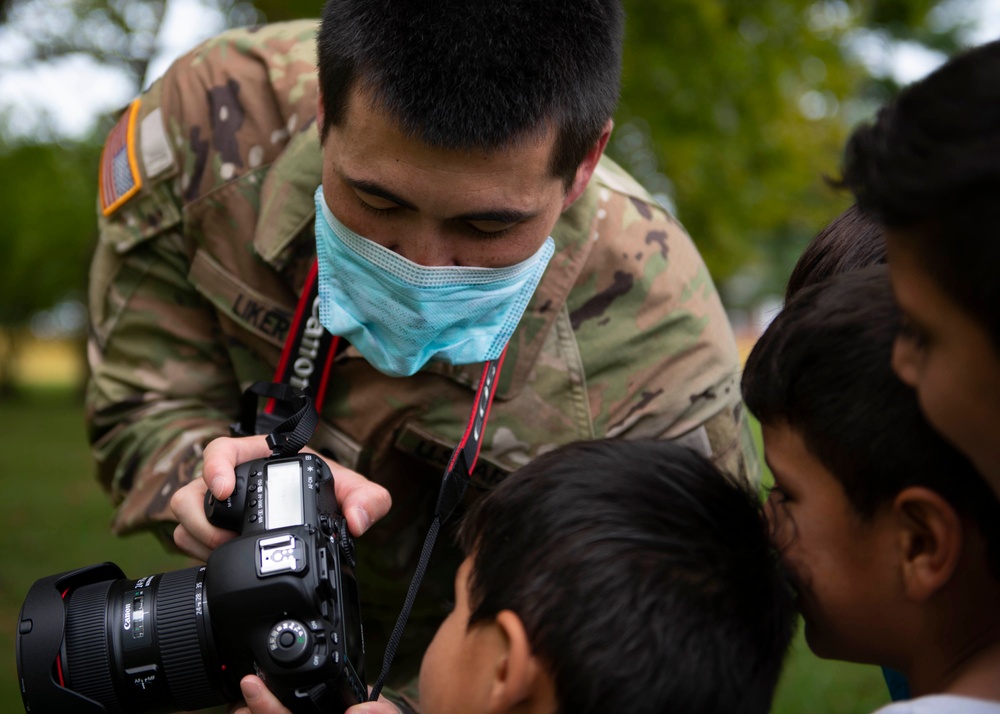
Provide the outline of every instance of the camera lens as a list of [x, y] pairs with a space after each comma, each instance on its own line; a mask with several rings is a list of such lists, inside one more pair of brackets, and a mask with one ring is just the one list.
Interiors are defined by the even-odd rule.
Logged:
[[[97, 579], [119, 569], [109, 572], [103, 565], [38, 581], [29, 593], [22, 609], [18, 640], [18, 666], [26, 709], [34, 713], [74, 711], [138, 712], [165, 712], [200, 709], [222, 703], [234, 684], [226, 682], [215, 652], [204, 591], [204, 567], [196, 567], [139, 578]], [[103, 708], [83, 709], [85, 703]]]

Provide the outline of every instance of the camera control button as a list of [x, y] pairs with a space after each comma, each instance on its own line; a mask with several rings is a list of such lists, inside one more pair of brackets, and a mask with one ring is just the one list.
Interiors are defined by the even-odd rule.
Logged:
[[258, 514], [254, 513], [250, 515], [248, 519], [250, 523], [254, 523], [258, 521]]

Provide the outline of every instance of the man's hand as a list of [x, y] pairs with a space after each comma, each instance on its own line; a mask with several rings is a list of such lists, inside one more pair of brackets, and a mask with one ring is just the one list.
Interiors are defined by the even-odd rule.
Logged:
[[[266, 687], [262, 681], [256, 675], [247, 675], [242, 679], [240, 685], [247, 706], [233, 710], [232, 714], [291, 714]], [[345, 714], [400, 714], [399, 709], [389, 702], [381, 698], [376, 702], [367, 702], [350, 707]]]
[[[174, 531], [174, 542], [185, 553], [204, 561], [213, 550], [223, 543], [235, 537], [238, 533], [214, 527], [204, 514], [204, 495], [209, 488], [217, 499], [223, 500], [231, 495], [235, 486], [235, 467], [241, 463], [270, 456], [271, 451], [262, 435], [238, 438], [221, 437], [214, 440], [206, 447], [203, 458], [203, 478], [193, 481], [174, 493], [170, 505], [179, 524]], [[336, 499], [346, 519], [351, 534], [358, 537], [390, 510], [391, 498], [387, 490], [356, 473], [324, 458], [334, 477]]]

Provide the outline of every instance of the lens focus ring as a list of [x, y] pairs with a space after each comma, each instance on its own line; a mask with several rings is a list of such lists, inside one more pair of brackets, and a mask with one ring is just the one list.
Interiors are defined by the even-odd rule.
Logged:
[[104, 705], [110, 713], [119, 714], [122, 710], [110, 676], [111, 666], [109, 651], [106, 615], [106, 604], [113, 581], [110, 580], [80, 587], [69, 594], [66, 619], [66, 644], [67, 678], [69, 687], [87, 697]]
[[199, 633], [199, 622], [195, 610], [197, 589], [196, 584], [199, 568], [191, 568], [162, 574], [157, 593], [156, 624], [165, 675], [171, 691], [178, 704], [188, 709], [198, 709], [218, 703], [220, 699], [214, 692], [210, 682], [207, 663], [204, 656], [206, 643], [202, 642]]

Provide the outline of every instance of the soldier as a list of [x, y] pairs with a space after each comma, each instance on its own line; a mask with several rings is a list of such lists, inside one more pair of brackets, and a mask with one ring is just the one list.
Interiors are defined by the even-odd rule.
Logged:
[[[359, 535], [358, 556], [368, 651], [380, 656], [428, 527], [445, 463], [463, 434], [485, 362], [507, 347], [473, 482], [484, 488], [555, 445], [592, 437], [677, 439], [711, 457], [720, 467], [752, 481], [758, 468], [739, 403], [739, 363], [731, 330], [706, 267], [680, 224], [604, 154], [618, 93], [623, 19], [618, 0], [409, 3], [339, 0], [327, 4], [322, 22], [295, 22], [227, 32], [185, 55], [128, 108], [106, 142], [102, 164], [100, 242], [92, 267], [88, 421], [100, 477], [118, 508], [112, 527], [119, 534], [150, 527], [192, 555], [203, 557], [227, 536], [207, 523], [200, 504], [207, 485], [222, 498], [233, 488], [233, 464], [270, 453], [262, 438], [220, 439], [238, 414], [243, 388], [276, 374], [299, 305], [306, 330], [322, 327], [349, 340], [327, 373], [306, 352], [284, 357], [293, 380], [322, 382], [321, 424], [309, 446], [329, 458], [352, 533]], [[412, 675], [442, 616], [461, 553], [444, 542], [432, 561], [394, 670], [397, 682]], [[318, 283], [318, 300], [301, 300], [308, 281]]]

